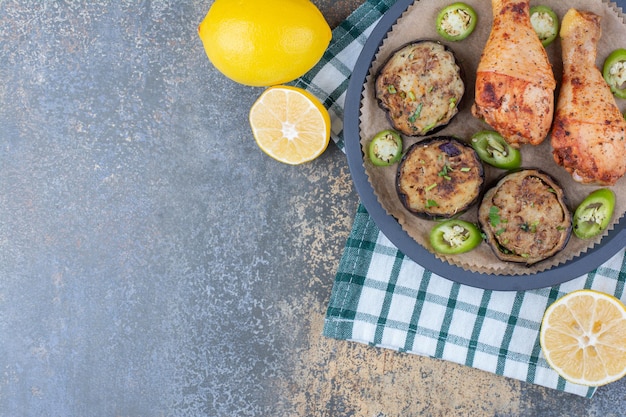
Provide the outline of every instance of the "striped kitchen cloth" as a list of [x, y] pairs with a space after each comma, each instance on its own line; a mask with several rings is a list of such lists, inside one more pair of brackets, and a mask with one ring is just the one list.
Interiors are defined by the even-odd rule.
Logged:
[[[507, 292], [480, 289], [453, 282], [427, 270], [400, 252], [385, 236], [360, 203], [356, 213], [353, 227], [338, 268], [327, 311], [323, 333], [328, 337], [359, 342], [374, 346], [447, 360], [508, 377], [591, 398], [596, 389], [572, 384], [559, 377], [548, 365], [540, 351], [539, 330], [545, 308], [561, 296], [576, 289], [590, 288], [609, 293], [625, 301], [626, 266], [624, 250], [590, 273], [555, 287], [529, 291]], [[343, 151], [343, 107], [352, 69], [369, 35], [383, 14], [395, 3], [391, 0], [368, 0], [333, 31], [333, 39], [321, 61], [308, 73], [296, 81], [295, 85], [306, 89], [321, 99], [330, 112], [332, 120], [332, 139]]]

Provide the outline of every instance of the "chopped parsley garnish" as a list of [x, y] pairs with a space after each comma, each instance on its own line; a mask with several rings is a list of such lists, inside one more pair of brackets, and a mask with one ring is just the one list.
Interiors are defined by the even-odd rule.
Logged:
[[489, 212], [489, 216], [490, 224], [494, 227], [500, 224], [501, 223], [501, 219], [499, 213], [499, 208], [496, 206], [491, 206]]
[[419, 103], [414, 113], [408, 118], [409, 122], [413, 123], [417, 120], [416, 119], [420, 117], [421, 111], [423, 107], [423, 103]]
[[537, 222], [533, 222], [532, 224], [524, 223], [520, 225], [520, 229], [523, 231], [532, 233], [536, 233], [538, 224], [539, 224], [539, 221], [535, 221]]
[[446, 163], [438, 174], [438, 176], [445, 178], [447, 180], [451, 180], [451, 178], [448, 174], [454, 170], [448, 165]]
[[429, 131], [435, 127], [436, 123], [432, 123], [424, 127], [423, 131], [424, 133]]

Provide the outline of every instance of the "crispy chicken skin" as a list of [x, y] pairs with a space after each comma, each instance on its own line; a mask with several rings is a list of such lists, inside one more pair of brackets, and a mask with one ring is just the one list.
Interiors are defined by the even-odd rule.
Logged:
[[563, 18], [560, 32], [563, 60], [563, 80], [558, 99], [556, 112], [551, 135], [551, 142], [554, 160], [572, 174], [573, 179], [579, 182], [603, 185], [613, 185], [626, 172], [626, 123], [609, 88], [595, 64], [597, 52], [597, 43], [601, 36], [600, 16], [591, 13], [570, 9]]
[[475, 91], [475, 102], [472, 108], [472, 115], [483, 120], [497, 131], [513, 146], [518, 148], [523, 144], [538, 145], [544, 140], [550, 130], [554, 109], [554, 93], [556, 83], [552, 69], [545, 50], [530, 23], [529, 0], [492, 0], [493, 22], [490, 35], [482, 53], [477, 72]]

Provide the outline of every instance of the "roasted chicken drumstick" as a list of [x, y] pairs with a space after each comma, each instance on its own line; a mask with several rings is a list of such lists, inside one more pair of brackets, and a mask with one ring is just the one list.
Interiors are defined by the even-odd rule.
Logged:
[[600, 71], [595, 64], [597, 52], [597, 43], [601, 36], [600, 16], [592, 13], [570, 9], [563, 18], [560, 32], [563, 60], [563, 81], [560, 89], [555, 117], [551, 134], [551, 142], [554, 160], [572, 174], [574, 180], [583, 183], [590, 183], [602, 185], [613, 185], [626, 172], [626, 122], [617, 105], [613, 96]]
[[491, 33], [485, 46], [478, 66], [475, 93], [475, 102], [472, 108], [472, 115], [482, 119], [505, 138], [514, 148], [524, 144], [537, 145], [543, 141], [549, 132], [554, 112], [554, 93], [556, 83], [552, 69], [545, 50], [530, 23], [529, 0], [492, 0], [493, 18]]

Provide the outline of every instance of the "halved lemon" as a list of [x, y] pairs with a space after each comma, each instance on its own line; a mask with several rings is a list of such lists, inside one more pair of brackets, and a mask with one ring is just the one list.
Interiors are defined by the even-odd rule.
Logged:
[[550, 366], [565, 379], [573, 383], [589, 386], [601, 386], [617, 380], [626, 375], [626, 308], [620, 300], [608, 294], [592, 290], [578, 290], [563, 296], [548, 307], [544, 314], [540, 332], [540, 344], [545, 357]]
[[300, 164], [313, 160], [322, 154], [328, 145], [330, 137], [330, 117], [328, 111], [316, 97], [307, 91], [300, 88], [288, 86], [275, 86], [265, 90], [251, 107], [249, 115], [249, 120], [253, 135], [259, 147], [268, 155], [281, 162], [294, 165]]

